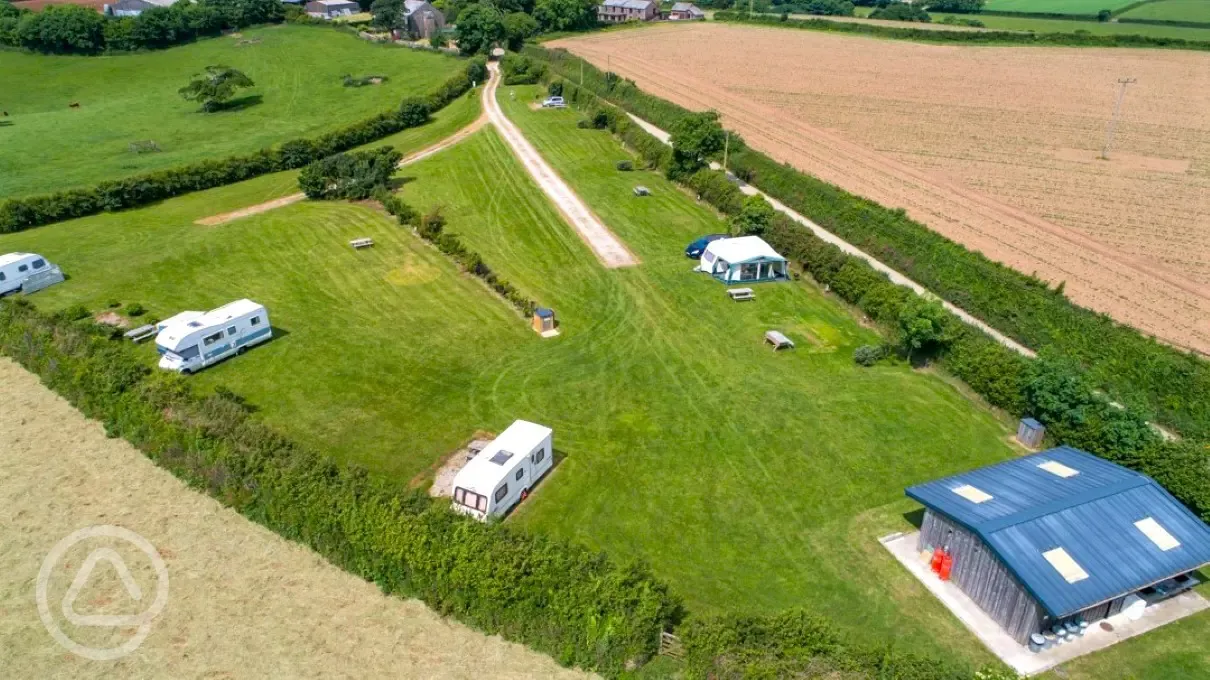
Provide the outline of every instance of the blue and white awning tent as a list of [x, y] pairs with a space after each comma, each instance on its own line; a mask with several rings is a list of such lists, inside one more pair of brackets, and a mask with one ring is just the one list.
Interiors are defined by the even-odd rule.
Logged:
[[1088, 453], [1065, 446], [907, 488], [905, 494], [977, 535], [1050, 616], [1060, 618], [1193, 570], [1210, 563], [1210, 528], [1152, 479]]
[[728, 284], [747, 283], [779, 280], [788, 278], [787, 261], [762, 239], [756, 236], [721, 239], [711, 242], [702, 253], [698, 270], [709, 273], [716, 279]]

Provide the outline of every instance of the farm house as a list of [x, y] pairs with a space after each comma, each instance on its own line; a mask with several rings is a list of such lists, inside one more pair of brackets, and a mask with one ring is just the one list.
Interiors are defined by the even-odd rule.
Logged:
[[709, 273], [717, 279], [726, 283], [747, 283], [788, 279], [787, 261], [762, 239], [756, 236], [720, 239], [710, 242], [702, 253], [698, 270]]
[[1015, 640], [1023, 644], [1057, 626], [1090, 624], [1121, 612], [1124, 607], [1141, 609], [1192, 587], [1197, 582], [1188, 574], [1210, 562], [1210, 528], [1152, 479], [1071, 447], [1061, 447], [907, 488], [905, 494], [924, 505], [926, 511], [917, 546], [920, 551], [942, 550], [953, 559], [948, 577]]

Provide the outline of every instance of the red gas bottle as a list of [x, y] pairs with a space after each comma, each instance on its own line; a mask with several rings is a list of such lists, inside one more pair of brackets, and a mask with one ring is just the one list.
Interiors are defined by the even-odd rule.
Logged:
[[938, 545], [934, 550], [930, 563], [931, 570], [935, 573], [939, 573], [945, 554], [944, 549]]
[[939, 576], [942, 581], [949, 581], [953, 563], [953, 558], [951, 554], [945, 553], [943, 557], [939, 572], [938, 571]]

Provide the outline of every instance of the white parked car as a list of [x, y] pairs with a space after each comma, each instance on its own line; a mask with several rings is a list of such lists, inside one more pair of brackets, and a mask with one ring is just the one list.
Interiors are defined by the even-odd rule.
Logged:
[[566, 106], [564, 98], [560, 96], [553, 96], [546, 99], [542, 102], [542, 108], [563, 108]]

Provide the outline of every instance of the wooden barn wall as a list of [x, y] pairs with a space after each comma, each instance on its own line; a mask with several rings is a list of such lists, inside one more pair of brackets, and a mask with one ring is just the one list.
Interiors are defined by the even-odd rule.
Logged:
[[1011, 636], [1024, 645], [1032, 633], [1040, 632], [1047, 621], [1045, 612], [1001, 562], [986, 546], [980, 538], [959, 525], [927, 509], [919, 538], [919, 548], [931, 550], [937, 546], [947, 547], [953, 557], [950, 579]]

